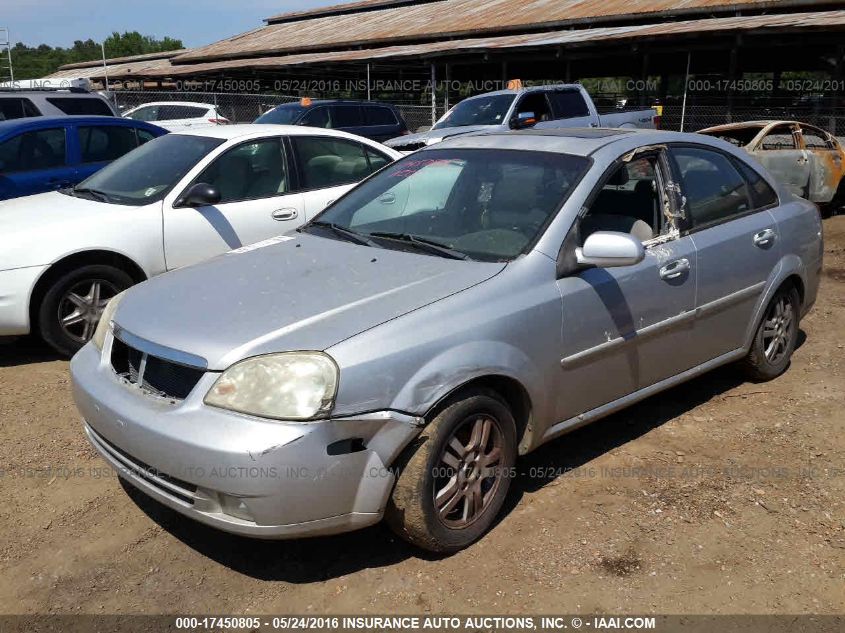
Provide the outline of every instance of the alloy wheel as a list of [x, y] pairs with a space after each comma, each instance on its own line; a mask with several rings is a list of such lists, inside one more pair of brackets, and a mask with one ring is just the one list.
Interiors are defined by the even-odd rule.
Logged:
[[782, 295], [768, 310], [763, 328], [763, 348], [766, 359], [770, 364], [777, 365], [788, 352], [789, 344], [792, 338], [795, 322], [792, 303], [787, 295]]
[[116, 285], [108, 281], [97, 279], [88, 279], [76, 283], [67, 290], [59, 302], [58, 315], [59, 324], [66, 335], [73, 340], [83, 344], [90, 340], [94, 333], [103, 311], [108, 303], [119, 291]]
[[469, 417], [458, 426], [442, 450], [434, 480], [434, 507], [440, 521], [449, 528], [460, 529], [469, 526], [485, 513], [496, 493], [504, 475], [498, 465], [502, 456], [504, 438], [500, 424], [493, 416], [485, 413]]

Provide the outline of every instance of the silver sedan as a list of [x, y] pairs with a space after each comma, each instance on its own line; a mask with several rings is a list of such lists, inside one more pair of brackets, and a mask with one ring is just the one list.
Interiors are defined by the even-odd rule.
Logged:
[[467, 546], [491, 527], [509, 489], [518, 457], [569, 431], [718, 366], [738, 361], [753, 380], [770, 380], [786, 370], [797, 339], [799, 320], [815, 302], [822, 259], [821, 222], [816, 205], [792, 196], [744, 152], [714, 138], [666, 132], [570, 129], [486, 134], [451, 139], [386, 166], [297, 231], [154, 279], [124, 292], [110, 303], [94, 338], [72, 361], [73, 390], [91, 442], [124, 478], [150, 496], [191, 518], [227, 531], [268, 539], [343, 532], [386, 520], [399, 534], [421, 547], [447, 553]]

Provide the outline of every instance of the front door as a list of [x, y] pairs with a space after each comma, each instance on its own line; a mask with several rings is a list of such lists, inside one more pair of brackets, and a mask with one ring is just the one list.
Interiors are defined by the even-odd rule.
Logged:
[[165, 207], [164, 220], [165, 255], [168, 270], [180, 267], [293, 230], [304, 222], [305, 212], [302, 193], [291, 193], [287, 158], [281, 136], [244, 142], [225, 152], [215, 159], [185, 190], [195, 183], [202, 182], [214, 185], [220, 191], [221, 201], [217, 204], [195, 208], [182, 205], [178, 199]]
[[29, 195], [62, 188], [76, 183], [76, 169], [68, 164], [66, 130], [64, 126], [23, 132], [0, 143], [0, 199]]
[[563, 420], [599, 407], [693, 367], [696, 360], [687, 353], [691, 332], [691, 320], [694, 313], [697, 268], [695, 247], [690, 237], [680, 237], [663, 210], [671, 211], [674, 203], [667, 193], [668, 162], [660, 151], [621, 161], [593, 196], [586, 213], [576, 224], [577, 239], [581, 244], [592, 233], [598, 231], [627, 231], [644, 242], [646, 252], [645, 260], [633, 266], [580, 270], [557, 281], [562, 297], [563, 319], [560, 404], [559, 417]]

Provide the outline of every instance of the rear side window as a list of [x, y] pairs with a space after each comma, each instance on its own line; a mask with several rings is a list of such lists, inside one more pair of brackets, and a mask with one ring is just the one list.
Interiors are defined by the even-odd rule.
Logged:
[[370, 171], [374, 172], [380, 169], [388, 163], [392, 162], [391, 158], [369, 147], [364, 147], [370, 164]]
[[568, 118], [589, 116], [589, 111], [586, 103], [579, 91], [573, 90], [561, 90], [549, 92], [547, 96], [551, 104], [555, 119], [564, 119]]
[[362, 145], [349, 140], [324, 137], [292, 137], [292, 141], [295, 149], [302, 179], [303, 189], [312, 189], [325, 188], [357, 182], [370, 174], [370, 167]]
[[30, 99], [18, 97], [0, 97], [0, 121], [28, 117], [41, 116], [40, 112]]
[[683, 194], [686, 199], [687, 217], [692, 229], [713, 224], [746, 212], [752, 209], [748, 188], [745, 179], [741, 176], [728, 157], [720, 153], [701, 148], [681, 147], [672, 150], [682, 181]]
[[776, 204], [778, 200], [776, 193], [760, 174], [742, 161], [736, 161], [740, 171], [749, 185], [755, 208], [764, 208]]
[[127, 115], [127, 118], [142, 121], [153, 121], [157, 120], [158, 106], [146, 106], [138, 109], [130, 114]]
[[0, 172], [31, 171], [59, 167], [65, 165], [65, 157], [66, 145], [64, 128], [57, 128], [27, 132], [16, 136], [0, 144]]
[[310, 127], [331, 128], [331, 121], [329, 115], [329, 109], [326, 107], [317, 107], [305, 114], [297, 124]]
[[173, 105], [160, 105], [158, 109], [157, 115], [155, 120], [163, 121], [180, 119], [199, 118], [204, 117], [207, 111], [204, 107]]
[[366, 125], [396, 125], [398, 122], [394, 112], [389, 108], [378, 106], [364, 106], [365, 116]]
[[137, 138], [139, 146], [147, 142], [157, 137], [147, 130], [140, 129], [136, 129]]
[[109, 126], [84, 126], [78, 128], [81, 157], [83, 163], [111, 161], [116, 159], [137, 147], [138, 143], [134, 129], [129, 127]]
[[833, 149], [832, 145], [823, 137], [821, 133], [810, 128], [802, 128], [805, 147], [808, 149]]
[[351, 127], [357, 127], [363, 124], [360, 106], [332, 106], [331, 112], [332, 127], [336, 128]]
[[79, 97], [48, 97], [46, 101], [68, 115], [93, 115], [114, 116], [114, 114], [107, 104], [102, 99], [94, 97], [89, 98]]

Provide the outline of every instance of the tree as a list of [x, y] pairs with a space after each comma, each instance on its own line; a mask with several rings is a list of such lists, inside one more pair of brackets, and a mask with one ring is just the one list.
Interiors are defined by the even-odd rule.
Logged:
[[[76, 40], [71, 48], [53, 47], [43, 44], [36, 47], [31, 47], [19, 42], [11, 50], [12, 62], [16, 79], [37, 79], [53, 73], [62, 65], [72, 63], [97, 60], [102, 59], [101, 45], [90, 38], [86, 40]], [[182, 40], [166, 37], [160, 39], [133, 31], [121, 33], [113, 32], [104, 42], [107, 59], [111, 58], [175, 50], [183, 48]]]

